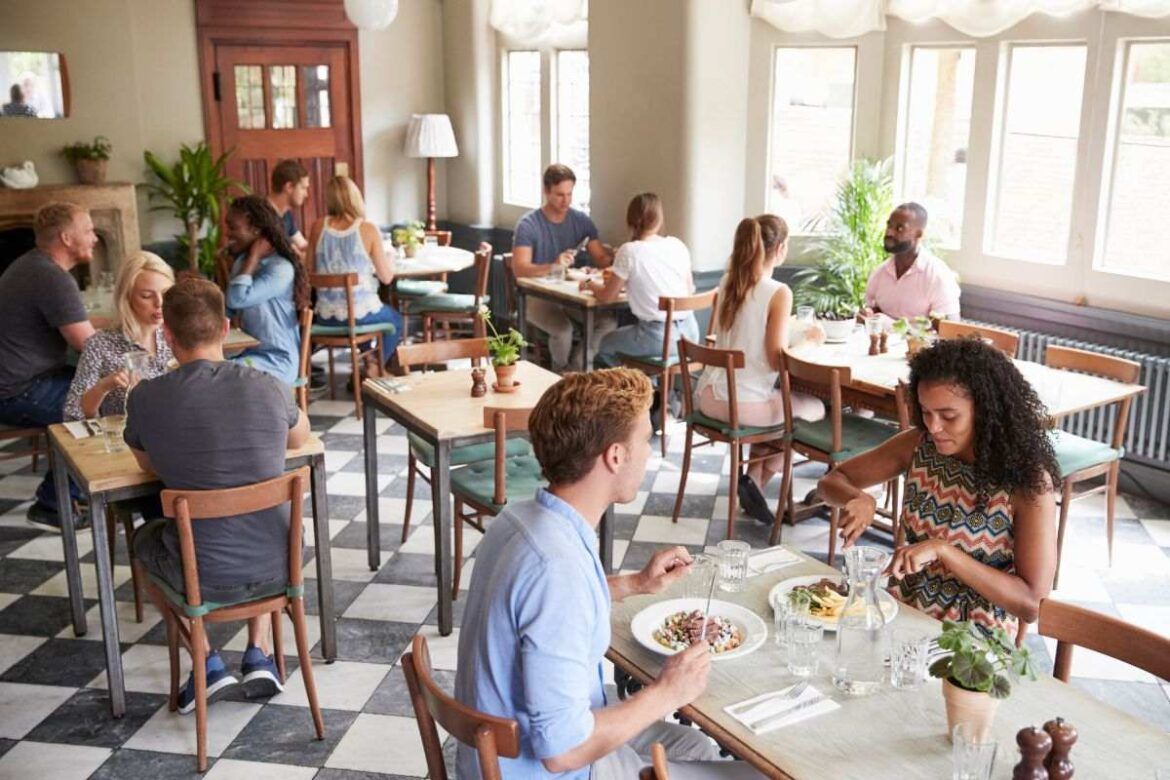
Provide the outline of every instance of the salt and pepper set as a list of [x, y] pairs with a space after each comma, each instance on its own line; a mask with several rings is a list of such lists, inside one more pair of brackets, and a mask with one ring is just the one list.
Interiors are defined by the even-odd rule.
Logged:
[[1016, 740], [1021, 754], [1021, 761], [1014, 767], [1012, 780], [1070, 780], [1074, 775], [1075, 770], [1069, 758], [1069, 754], [1078, 737], [1076, 729], [1062, 718], [1058, 717], [1044, 724], [1043, 729], [1032, 726], [1019, 730]]

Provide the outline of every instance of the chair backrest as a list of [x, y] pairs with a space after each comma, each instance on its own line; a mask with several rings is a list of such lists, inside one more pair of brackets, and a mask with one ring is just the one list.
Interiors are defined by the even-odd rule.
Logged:
[[[665, 322], [662, 358], [665, 365], [673, 351], [674, 341], [672, 333], [676, 312], [691, 312], [708, 309], [714, 309], [717, 298], [718, 288], [711, 290], [689, 296], [672, 297], [668, 296], [660, 296], [658, 300], [658, 309], [666, 314]], [[712, 316], [709, 321], [707, 335], [713, 332], [716, 317]]]
[[998, 328], [959, 321], [945, 320], [939, 320], [937, 327], [939, 337], [944, 339], [965, 338], [975, 337], [988, 340], [992, 345], [1012, 358], [1016, 357], [1020, 340], [1019, 334]]
[[305, 487], [309, 484], [310, 474], [308, 467], [302, 467], [270, 480], [234, 488], [211, 490], [163, 490], [161, 494], [162, 511], [165, 517], [174, 518], [178, 533], [187, 605], [197, 607], [202, 605], [192, 525], [192, 521], [216, 522], [225, 517], [258, 512], [288, 503], [290, 507], [288, 558], [289, 565], [288, 586], [294, 588], [302, 585], [302, 510]]
[[348, 326], [352, 332], [355, 325], [355, 319], [353, 293], [354, 288], [358, 283], [358, 275], [355, 271], [350, 273], [328, 274], [309, 274], [309, 284], [315, 289], [345, 288]]
[[832, 452], [839, 452], [842, 448], [842, 387], [851, 384], [851, 369], [845, 365], [829, 365], [814, 363], [804, 360], [785, 349], [781, 355], [781, 387], [785, 419], [789, 420], [793, 419], [792, 397], [792, 380], [798, 381], [814, 394], [829, 401], [827, 412], [832, 431]]
[[517, 329], [521, 329], [521, 324], [515, 323], [518, 315], [516, 297], [516, 278], [513, 265], [513, 255], [510, 251], [500, 256], [505, 273], [505, 306], [507, 317]]
[[474, 365], [478, 366], [481, 360], [489, 357], [488, 342], [487, 338], [473, 338], [403, 344], [398, 347], [396, 351], [399, 367], [408, 374], [414, 365], [423, 366], [459, 359], [471, 359]]
[[308, 413], [308, 394], [310, 379], [311, 335], [313, 316], [313, 308], [307, 307], [300, 311], [298, 316], [300, 328], [301, 342], [299, 359], [298, 378], [301, 382], [296, 391], [298, 404], [303, 412]]
[[444, 780], [448, 777], [436, 723], [462, 743], [475, 748], [478, 754], [481, 776], [487, 780], [498, 780], [501, 776], [498, 757], [515, 758], [520, 754], [519, 727], [517, 721], [486, 714], [467, 707], [445, 692], [434, 680], [426, 639], [422, 636], [414, 636], [411, 651], [403, 656], [401, 664], [407, 683], [428, 764], [428, 776], [434, 780]]
[[451, 231], [441, 230], [426, 230], [424, 233], [426, 237], [436, 237], [439, 246], [450, 246], [453, 235]]
[[1170, 681], [1170, 638], [1101, 613], [1052, 599], [1043, 599], [1039, 611], [1038, 634], [1058, 640], [1053, 675], [1066, 683], [1070, 673], [1073, 646], [1085, 647], [1139, 668], [1164, 680]]
[[[1098, 376], [1128, 384], [1136, 384], [1140, 378], [1141, 365], [1135, 361], [1091, 351], [1052, 345], [1046, 348], [1045, 363], [1048, 367], [1079, 372]], [[1128, 397], [1118, 402], [1111, 446], [1118, 449], [1122, 447], [1127, 427], [1132, 398]]]
[[527, 430], [532, 408], [504, 408], [487, 406], [483, 411], [483, 423], [485, 427], [493, 428], [495, 432], [495, 445], [494, 454], [495, 468], [493, 492], [493, 504], [502, 505], [506, 503], [506, 441], [509, 431]]
[[687, 416], [693, 413], [693, 390], [690, 368], [692, 364], [699, 364], [703, 367], [718, 368], [725, 371], [727, 383], [729, 410], [729, 424], [732, 429], [738, 428], [738, 412], [735, 379], [735, 370], [744, 367], [745, 363], [744, 353], [740, 350], [719, 349], [700, 345], [683, 338], [678, 340], [678, 350], [683, 386], [684, 409]]
[[651, 750], [652, 765], [641, 770], [640, 777], [644, 780], [669, 780], [669, 773], [666, 752], [665, 748], [662, 743], [652, 743]]
[[474, 299], [477, 310], [483, 299], [487, 294], [492, 256], [492, 244], [485, 242], [481, 242], [475, 254], [474, 264], [476, 272], [476, 280], [474, 290]]

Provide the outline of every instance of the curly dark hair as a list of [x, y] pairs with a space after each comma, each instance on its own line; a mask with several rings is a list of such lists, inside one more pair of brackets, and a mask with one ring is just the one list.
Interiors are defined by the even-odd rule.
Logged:
[[251, 227], [270, 243], [276, 253], [290, 262], [294, 269], [293, 297], [295, 308], [300, 311], [311, 306], [311, 292], [307, 272], [294, 251], [275, 210], [264, 197], [253, 195], [247, 195], [234, 198], [229, 207], [228, 213], [243, 216]]
[[974, 407], [974, 470], [980, 493], [984, 497], [995, 489], [1032, 495], [1048, 492], [1060, 481], [1056, 459], [1047, 431], [1050, 425], [1046, 409], [1034, 390], [1009, 358], [996, 348], [976, 338], [942, 339], [932, 347], [919, 351], [910, 361], [909, 401], [912, 421], [918, 428], [925, 429], [918, 400], [918, 386], [924, 382], [943, 382], [960, 387], [972, 400]]

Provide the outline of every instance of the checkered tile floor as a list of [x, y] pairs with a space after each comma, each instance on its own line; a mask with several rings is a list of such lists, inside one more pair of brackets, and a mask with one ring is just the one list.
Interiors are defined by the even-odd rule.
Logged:
[[[314, 664], [327, 732], [325, 742], [316, 742], [294, 656], [285, 692], [268, 701], [229, 700], [212, 705], [209, 721], [210, 778], [317, 778], [321, 780], [425, 776], [427, 767], [398, 661], [415, 633], [426, 635], [441, 683], [453, 682], [458, 631], [445, 639], [437, 635], [429, 499], [425, 484], [420, 486], [410, 538], [400, 544], [407, 447], [403, 431], [382, 418], [378, 424], [383, 563], [375, 574], [366, 567], [362, 433], [349, 401], [316, 401], [311, 408], [312, 424], [325, 443], [340, 653], [334, 665]], [[28, 500], [39, 481], [27, 460], [0, 461], [0, 777], [72, 778], [185, 777], [194, 774], [194, 721], [167, 711], [168, 670], [164, 627], [149, 606], [143, 624], [135, 624], [124, 543], [119, 539], [115, 572], [128, 692], [126, 717], [115, 722], [108, 715], [89, 533], [79, 536], [91, 632], [82, 640], [72, 636], [59, 537], [34, 531], [23, 519]], [[1074, 505], [1059, 596], [1119, 616], [1165, 634], [1170, 627], [1170, 508], [1127, 495], [1119, 501], [1114, 566], [1105, 566], [1102, 501], [1090, 498]], [[670, 524], [683, 440], [675, 427], [666, 459], [654, 458], [636, 501], [617, 509], [615, 557], [623, 569], [639, 569], [660, 544], [682, 542], [695, 551], [724, 537], [728, 485], [726, 451], [703, 448], [696, 454], [679, 525]], [[1074, 658], [1075, 684], [1137, 716], [1170, 729], [1170, 685], [1091, 652], [1078, 651]], [[824, 559], [828, 523], [815, 518], [784, 530], [784, 540]], [[241, 624], [213, 625], [210, 636], [231, 667], [238, 668], [245, 642]], [[741, 515], [736, 535], [760, 546], [767, 529]], [[799, 497], [812, 487], [820, 468], [807, 464], [798, 467], [795, 493]], [[1048, 666], [1051, 648], [1033, 635], [1028, 641]], [[306, 589], [310, 613], [316, 612], [313, 582]], [[318, 625], [309, 621], [310, 643], [317, 642]], [[471, 533], [468, 555], [473, 556], [477, 534]], [[464, 599], [454, 609], [457, 626]], [[866, 543], [889, 544], [876, 535]]]

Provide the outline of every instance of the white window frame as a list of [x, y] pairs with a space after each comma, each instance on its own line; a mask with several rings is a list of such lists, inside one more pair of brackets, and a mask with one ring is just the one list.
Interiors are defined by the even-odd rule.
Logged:
[[540, 57], [541, 124], [542, 130], [540, 159], [542, 164], [547, 155], [543, 130], [544, 124], [544, 117], [547, 112], [545, 89], [545, 58], [538, 48], [532, 47], [509, 47], [502, 50], [500, 57], [501, 76], [500, 80], [501, 108], [501, 203], [527, 209], [540, 207], [540, 203], [523, 203], [509, 191], [511, 146], [509, 132], [509, 110], [510, 98], [509, 87], [510, 83], [509, 62], [510, 55], [514, 53], [537, 53]]

